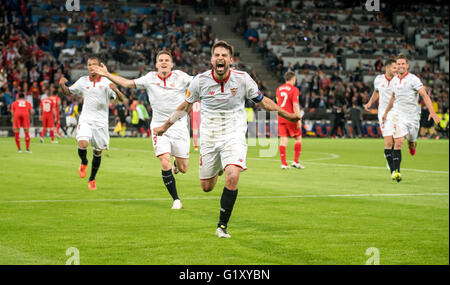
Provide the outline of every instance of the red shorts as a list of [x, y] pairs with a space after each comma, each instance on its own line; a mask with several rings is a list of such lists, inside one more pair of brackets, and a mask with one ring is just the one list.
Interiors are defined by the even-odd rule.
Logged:
[[25, 129], [31, 128], [30, 127], [30, 120], [29, 115], [20, 114], [16, 114], [14, 115], [13, 124], [13, 128], [18, 128], [22, 127]]
[[44, 128], [53, 128], [54, 126], [54, 119], [53, 115], [43, 115], [42, 119], [42, 123]]
[[297, 128], [297, 124], [288, 122], [290, 123], [278, 123], [278, 133], [280, 137], [298, 137], [302, 135], [302, 130]]

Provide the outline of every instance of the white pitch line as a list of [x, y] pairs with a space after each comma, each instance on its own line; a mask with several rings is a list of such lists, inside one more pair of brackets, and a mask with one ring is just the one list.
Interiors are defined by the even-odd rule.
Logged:
[[[300, 198], [331, 198], [340, 197], [344, 198], [349, 197], [393, 197], [416, 196], [449, 196], [449, 193], [375, 193], [371, 194], [365, 193], [363, 194], [340, 194], [318, 195], [299, 195], [277, 196], [239, 196], [239, 199], [277, 199]], [[63, 200], [22, 200], [0, 201], [0, 204], [9, 204], [32, 203], [51, 203], [90, 202], [113, 202], [156, 201], [162, 201], [173, 200], [170, 198], [121, 198], [119, 199], [85, 199]], [[215, 196], [213, 197], [186, 197], [182, 200], [216, 200], [220, 199], [220, 196]]]

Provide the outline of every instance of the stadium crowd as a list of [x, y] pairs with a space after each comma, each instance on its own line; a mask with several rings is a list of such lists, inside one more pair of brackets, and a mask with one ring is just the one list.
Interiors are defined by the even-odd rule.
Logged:
[[[448, 114], [449, 102], [448, 92], [449, 84], [448, 74], [440, 68], [436, 58], [427, 57], [427, 47], [416, 47], [415, 40], [418, 34], [431, 39], [430, 45], [439, 48], [448, 60], [449, 50], [448, 41], [443, 41], [444, 36], [448, 38], [448, 7], [437, 11], [435, 6], [395, 6], [391, 9], [384, 9], [382, 13], [363, 13], [352, 6], [345, 6], [345, 2], [315, 1], [267, 1], [249, 0], [244, 6], [242, 16], [236, 23], [234, 27], [235, 32], [242, 35], [248, 46], [264, 57], [268, 69], [282, 81], [285, 71], [294, 71], [297, 75], [297, 87], [303, 92], [299, 103], [308, 112], [313, 113], [319, 109], [332, 113], [346, 113], [345, 118], [351, 120], [355, 109], [359, 109], [362, 121], [363, 105], [368, 102], [373, 88], [372, 81], [364, 80], [364, 76], [373, 76], [383, 72], [383, 61], [387, 58], [402, 53], [411, 58], [427, 58], [427, 62], [421, 67], [416, 63], [410, 67], [410, 71], [419, 76], [431, 95], [436, 109], [443, 117]], [[393, 14], [405, 16], [405, 23], [414, 23], [416, 27], [410, 36], [404, 32], [404, 25], [395, 25]], [[359, 60], [355, 68], [346, 68], [345, 59], [356, 55], [360, 59], [369, 58], [365, 61]], [[317, 62], [306, 59], [285, 63], [285, 57], [317, 58]], [[423, 10], [430, 12], [432, 16], [415, 17]], [[325, 59], [336, 59], [327, 64]]]
[[[138, 7], [124, 6], [119, 2], [104, 2], [100, 5], [85, 4], [78, 13], [67, 13], [63, 2], [55, 3], [51, 1], [2, 0], [0, 15], [0, 116], [7, 117], [10, 113], [10, 106], [20, 92], [24, 93], [37, 114], [41, 98], [55, 94], [60, 94], [57, 84], [62, 75], [71, 80], [71, 70], [85, 68], [88, 55], [93, 54], [99, 55], [111, 71], [122, 70], [138, 71], [138, 77], [153, 69], [157, 50], [171, 49], [176, 67], [193, 76], [210, 68], [209, 57], [210, 47], [218, 38], [202, 18], [187, 19], [182, 16], [179, 6], [160, 3], [142, 5]], [[448, 41], [443, 40], [444, 30], [448, 25], [448, 16], [431, 25], [433, 20], [426, 16], [417, 21], [415, 6], [401, 10], [405, 19], [423, 24], [425, 29], [415, 29], [410, 36], [402, 35], [392, 20], [393, 11], [384, 14], [378, 13], [357, 15], [336, 1], [331, 8], [328, 1], [314, 1], [313, 6], [307, 1], [248, 1], [243, 8], [243, 17], [239, 19], [234, 28], [236, 32], [242, 34], [253, 51], [263, 56], [269, 70], [281, 79], [285, 71], [295, 71], [298, 76], [297, 84], [302, 94], [300, 100], [301, 105], [309, 114], [319, 109], [332, 114], [345, 112], [350, 119], [352, 113], [363, 113], [363, 105], [370, 99], [372, 84], [362, 79], [366, 75], [374, 75], [382, 71], [385, 54], [394, 55], [401, 52], [410, 57], [426, 56], [426, 49], [417, 47], [412, 39], [418, 34], [424, 37], [432, 37], [434, 46], [443, 48], [448, 59]], [[430, 91], [438, 112], [448, 114], [448, 74], [444, 73], [433, 60], [421, 67], [417, 65], [411, 66], [411, 71], [419, 76]], [[145, 90], [123, 90], [129, 100], [124, 105], [131, 118], [137, 105], [142, 103], [151, 118], [151, 110]], [[258, 84], [261, 91], [270, 97], [274, 97], [274, 90], [269, 90], [266, 83], [258, 78], [257, 72], [246, 67], [236, 53], [234, 66], [249, 72]], [[290, 64], [284, 64], [283, 54], [274, 50], [273, 46], [283, 46], [286, 52], [296, 55], [319, 58], [317, 62], [305, 60]], [[344, 57], [355, 55], [376, 55], [373, 61], [359, 62], [354, 69], [346, 69]], [[62, 97], [62, 115], [72, 103], [82, 106], [80, 99], [73, 97]], [[111, 101], [110, 112], [113, 118], [117, 113], [117, 106]], [[328, 65], [324, 59], [335, 58], [335, 62]], [[380, 33], [393, 36], [380, 37]], [[359, 22], [368, 23], [362, 27]], [[31, 122], [36, 126], [40, 122]]]

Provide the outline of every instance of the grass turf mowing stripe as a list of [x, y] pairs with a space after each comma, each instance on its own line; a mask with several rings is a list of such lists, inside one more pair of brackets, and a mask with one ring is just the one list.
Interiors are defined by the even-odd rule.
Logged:
[[[338, 197], [391, 197], [414, 196], [447, 196], [450, 194], [448, 193], [385, 193], [387, 194], [379, 193], [369, 194], [365, 193], [366, 194], [340, 194], [318, 195], [300, 195], [278, 196], [240, 196], [239, 199], [275, 199], [298, 198], [315, 198]], [[80, 202], [119, 202], [142, 201], [160, 201], [173, 200], [170, 198], [122, 198], [120, 199], [87, 199], [65, 200], [28, 200], [6, 201], [0, 201], [0, 204], [15, 203], [37, 203]], [[214, 197], [186, 197], [182, 200], [204, 200], [219, 199], [221, 196], [216, 196]]]

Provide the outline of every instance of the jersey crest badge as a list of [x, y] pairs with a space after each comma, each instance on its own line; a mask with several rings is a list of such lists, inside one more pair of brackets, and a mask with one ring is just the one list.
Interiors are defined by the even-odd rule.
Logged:
[[231, 88], [230, 90], [232, 95], [235, 96], [237, 93], [238, 88]]

